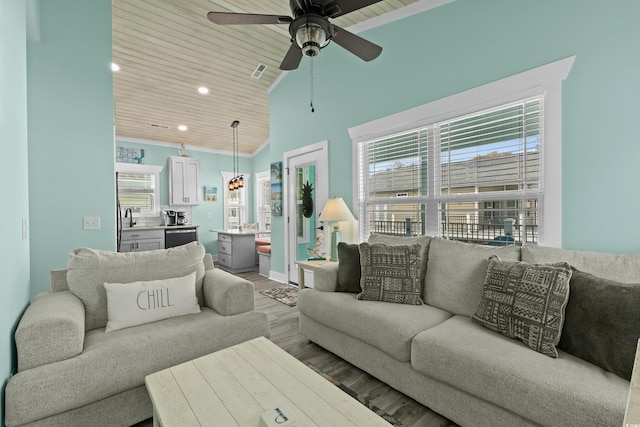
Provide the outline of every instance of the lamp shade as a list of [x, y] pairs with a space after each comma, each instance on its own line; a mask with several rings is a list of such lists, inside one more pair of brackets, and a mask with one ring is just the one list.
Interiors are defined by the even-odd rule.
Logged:
[[338, 197], [336, 198], [330, 198], [325, 205], [318, 219], [321, 222], [350, 221], [355, 219], [354, 217], [342, 198]]

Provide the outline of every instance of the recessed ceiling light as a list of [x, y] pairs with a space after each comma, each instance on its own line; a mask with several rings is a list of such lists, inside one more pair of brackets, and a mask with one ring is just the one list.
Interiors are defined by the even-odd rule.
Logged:
[[189, 128], [185, 125], [179, 125], [178, 128], [178, 130], [183, 131], [185, 131]]
[[201, 94], [207, 94], [209, 93], [209, 89], [206, 87], [203, 86], [198, 88], [198, 92]]
[[115, 72], [119, 71], [120, 69], [119, 65], [115, 63], [112, 62], [111, 65], [111, 70]]

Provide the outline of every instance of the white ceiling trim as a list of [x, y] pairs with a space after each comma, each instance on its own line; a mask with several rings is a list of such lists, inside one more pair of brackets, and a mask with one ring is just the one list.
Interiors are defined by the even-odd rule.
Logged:
[[421, 0], [409, 5], [359, 23], [347, 28], [350, 32], [358, 33], [402, 19], [454, 1], [456, 0]]

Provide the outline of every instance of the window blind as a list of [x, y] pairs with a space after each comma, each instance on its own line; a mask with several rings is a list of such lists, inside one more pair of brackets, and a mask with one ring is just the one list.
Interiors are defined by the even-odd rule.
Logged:
[[540, 215], [540, 201], [542, 194], [542, 115], [543, 101], [540, 96], [436, 123], [420, 128], [364, 142], [358, 145], [358, 194], [360, 205], [361, 238], [365, 241], [370, 233], [401, 234], [427, 234], [462, 240], [487, 243], [500, 236], [508, 236], [518, 242], [536, 242]]

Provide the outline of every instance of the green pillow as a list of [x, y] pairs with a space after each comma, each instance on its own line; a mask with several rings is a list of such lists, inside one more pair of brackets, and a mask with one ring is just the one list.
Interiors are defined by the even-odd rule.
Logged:
[[341, 292], [360, 293], [362, 290], [360, 285], [361, 271], [359, 248], [357, 244], [348, 244], [344, 242], [340, 242], [337, 246], [338, 256], [338, 274], [336, 292]]
[[501, 261], [493, 254], [489, 259], [489, 263], [480, 302], [472, 320], [482, 326], [511, 338], [519, 339], [533, 350], [554, 358], [558, 356], [556, 346], [559, 342], [563, 324], [565, 309], [569, 295], [569, 283], [572, 273], [569, 264], [562, 262], [551, 264], [530, 264], [519, 261]]
[[637, 343], [640, 336], [640, 284], [625, 284], [594, 276], [574, 268], [570, 283], [570, 292], [569, 299], [565, 312], [565, 321], [558, 348], [594, 364], [623, 378], [630, 380], [632, 372]]

